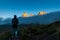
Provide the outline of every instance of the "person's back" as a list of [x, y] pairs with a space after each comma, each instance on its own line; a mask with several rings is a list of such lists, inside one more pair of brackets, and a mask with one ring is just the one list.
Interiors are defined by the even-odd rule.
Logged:
[[13, 34], [15, 37], [15, 32], [17, 31], [18, 21], [17, 16], [15, 14], [14, 17], [12, 20], [12, 22]]
[[17, 28], [18, 22], [18, 20], [15, 14], [14, 17], [12, 20], [12, 24], [13, 28]]

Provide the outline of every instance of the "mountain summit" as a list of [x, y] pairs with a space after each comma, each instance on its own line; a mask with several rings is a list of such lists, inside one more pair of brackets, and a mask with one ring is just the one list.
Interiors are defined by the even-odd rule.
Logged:
[[45, 14], [46, 15], [40, 16], [41, 15], [31, 17], [23, 18], [20, 17], [18, 18], [20, 23], [26, 24], [33, 23], [45, 24], [49, 24], [56, 21], [60, 21], [60, 11], [56, 11], [58, 12], [53, 12]]
[[[37, 15], [37, 16], [32, 16], [32, 17], [20, 17], [18, 19], [19, 20], [19, 24], [30, 24], [30, 23], [34, 23], [35, 24], [35, 23], [39, 23], [39, 24], [49, 24], [53, 22], [60, 21], [60, 11], [57, 11], [57, 12], [51, 12], [51, 13], [48, 13], [44, 15], [43, 16]], [[3, 24], [11, 24], [11, 21], [13, 19], [9, 18], [2, 21]], [[0, 21], [0, 24], [1, 24], [1, 21]], [[1, 20], [1, 19], [0, 19]]]

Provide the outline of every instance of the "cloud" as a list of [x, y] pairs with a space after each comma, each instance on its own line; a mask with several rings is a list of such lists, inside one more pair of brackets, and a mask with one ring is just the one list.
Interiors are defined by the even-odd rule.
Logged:
[[30, 14], [30, 16], [33, 16], [33, 14]]
[[22, 17], [27, 17], [29, 15], [25, 12], [26, 13], [22, 14]]
[[39, 12], [38, 15], [42, 15], [46, 14], [46, 12]]

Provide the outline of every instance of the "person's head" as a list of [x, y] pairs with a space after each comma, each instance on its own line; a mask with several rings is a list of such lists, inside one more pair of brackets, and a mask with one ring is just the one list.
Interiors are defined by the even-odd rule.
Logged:
[[14, 14], [14, 18], [17, 18], [16, 14], [15, 16]]

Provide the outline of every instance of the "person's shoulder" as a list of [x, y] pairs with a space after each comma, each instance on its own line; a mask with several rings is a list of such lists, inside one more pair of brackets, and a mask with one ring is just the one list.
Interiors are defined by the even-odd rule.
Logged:
[[14, 18], [11, 19], [14, 20]]

